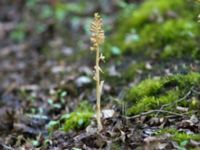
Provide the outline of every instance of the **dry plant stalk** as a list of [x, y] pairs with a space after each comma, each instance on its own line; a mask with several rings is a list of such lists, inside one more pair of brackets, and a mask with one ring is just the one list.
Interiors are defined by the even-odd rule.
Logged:
[[95, 13], [94, 16], [94, 18], [91, 24], [90, 29], [90, 30], [92, 34], [90, 39], [92, 44], [92, 46], [90, 48], [91, 51], [96, 51], [96, 63], [94, 69], [95, 69], [95, 73], [93, 78], [96, 82], [96, 100], [97, 98], [96, 105], [96, 117], [97, 121], [98, 131], [100, 131], [102, 130], [101, 115], [101, 110], [100, 105], [101, 99], [101, 95], [104, 81], [100, 81], [100, 72], [102, 72], [102, 70], [99, 65], [100, 60], [104, 61], [105, 57], [101, 54], [100, 53], [100, 45], [103, 44], [105, 38], [104, 33], [103, 27], [103, 23], [102, 19], [98, 13]]

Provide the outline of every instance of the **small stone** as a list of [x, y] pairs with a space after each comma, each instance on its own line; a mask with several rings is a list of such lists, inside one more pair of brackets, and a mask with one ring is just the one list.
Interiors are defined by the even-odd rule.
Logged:
[[91, 79], [89, 77], [85, 76], [80, 76], [82, 77], [78, 77], [75, 81], [75, 82], [78, 87], [82, 87], [91, 83]]
[[195, 124], [199, 122], [198, 118], [194, 115], [192, 115], [190, 119], [191, 122]]

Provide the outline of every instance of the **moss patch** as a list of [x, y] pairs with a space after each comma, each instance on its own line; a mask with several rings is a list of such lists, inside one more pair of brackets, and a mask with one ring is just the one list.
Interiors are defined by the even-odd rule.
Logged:
[[198, 42], [200, 38], [198, 34], [200, 30], [196, 22], [178, 19], [179, 20], [169, 20], [162, 24], [160, 24], [146, 25], [143, 30], [141, 30], [140, 34], [139, 32], [140, 40], [136, 42], [131, 42], [127, 43], [127, 47], [128, 49], [132, 49], [136, 52], [137, 51], [143, 51], [145, 55], [149, 55], [153, 53], [157, 53], [160, 54], [160, 57], [165, 59], [174, 57], [179, 58], [186, 58], [190, 57], [195, 59], [200, 58], [200, 53], [199, 42]]
[[183, 142], [187, 144], [187, 141], [188, 143], [190, 139], [191, 140], [200, 141], [200, 134], [188, 134], [185, 132], [181, 131], [181, 132], [175, 129], [171, 128], [165, 128], [167, 129], [163, 129], [159, 131], [158, 131], [157, 135], [159, 136], [165, 134], [169, 134], [171, 135], [170, 139], [179, 143], [180, 146], [184, 146], [182, 144]]
[[[162, 105], [173, 102], [174, 101], [182, 97], [190, 90], [192, 86], [199, 86], [200, 78], [200, 74], [198, 73], [190, 73], [186, 75], [179, 75], [181, 74], [161, 78], [157, 79], [146, 79], [136, 86], [130, 89], [126, 96], [126, 100], [127, 102], [133, 104], [131, 105], [133, 106], [128, 109], [128, 114], [131, 115], [137, 114], [146, 111], [153, 109], [159, 109]], [[192, 103], [187, 101], [183, 101], [180, 105], [189, 107], [188, 106], [192, 105]], [[173, 108], [168, 108], [171, 109]]]
[[67, 132], [71, 130], [78, 130], [83, 129], [88, 125], [90, 124], [91, 119], [94, 114], [92, 108], [92, 107], [88, 102], [84, 101], [77, 107], [77, 109], [73, 112], [68, 114], [64, 114], [59, 120], [55, 121], [51, 121], [48, 126], [49, 131], [53, 131], [59, 129]]
[[156, 109], [163, 105], [164, 104], [171, 103], [177, 99], [178, 99], [179, 95], [179, 91], [172, 91], [174, 90], [170, 91], [166, 94], [162, 96], [158, 97], [153, 96], [147, 97], [143, 97], [141, 100], [141, 102], [137, 103], [134, 107], [130, 108], [128, 112], [131, 113], [137, 114], [143, 112], [145, 112], [152, 109]]
[[75, 111], [62, 117], [62, 121], [64, 119], [65, 121], [63, 125], [62, 124], [62, 129], [67, 132], [67, 131], [72, 130], [77, 130], [85, 128], [90, 123], [91, 119], [94, 114], [92, 108], [92, 107], [88, 102], [84, 101], [81, 103], [80, 104]]
[[93, 113], [89, 112], [72, 112], [74, 113], [69, 114], [66, 116], [65, 117], [66, 120], [62, 128], [63, 128], [63, 130], [67, 132], [67, 131], [72, 130], [78, 130], [83, 129], [88, 125], [89, 125], [91, 118], [93, 115]]
[[184, 12], [183, 10], [186, 6], [185, 2], [181, 0], [168, 1], [168, 2], [164, 0], [149, 0], [145, 2], [137, 9], [137, 10], [132, 13], [130, 21], [127, 24], [127, 26], [132, 27], [141, 28], [147, 23], [154, 23], [154, 21], [160, 22], [161, 21], [164, 19], [168, 19], [166, 18], [170, 17], [165, 14], [169, 11], [176, 10], [174, 11], [178, 14], [182, 14]]
[[132, 53], [134, 54], [139, 53], [149, 57], [149, 54], [158, 54], [159, 58], [164, 59], [162, 58], [168, 59], [172, 57], [179, 58], [184, 57], [194, 59], [200, 59], [200, 46], [199, 42], [200, 38], [199, 34], [200, 30], [197, 20], [198, 10], [200, 9], [200, 5], [191, 0], [186, 1], [180, 0], [167, 1], [165, 0], [148, 0], [143, 3], [138, 9], [132, 11], [132, 14], [122, 18], [121, 21], [119, 18], [118, 26], [116, 30], [117, 31], [105, 45], [106, 50], [111, 49], [113, 45], [117, 47], [124, 53]]

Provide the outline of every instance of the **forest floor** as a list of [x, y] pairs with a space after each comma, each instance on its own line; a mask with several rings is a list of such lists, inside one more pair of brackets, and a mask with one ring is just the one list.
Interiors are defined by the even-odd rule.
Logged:
[[[0, 2], [0, 119], [0, 149], [5, 150], [77, 150], [84, 149], [88, 150], [103, 149], [107, 150], [130, 149], [143, 149], [147, 150], [160, 149], [178, 149], [182, 150], [189, 149], [200, 149], [200, 117], [199, 112], [200, 88], [199, 84], [200, 61], [197, 59], [193, 61], [186, 59], [172, 59], [168, 61], [157, 60], [154, 53], [149, 58], [142, 55], [135, 55], [127, 53], [121, 54], [115, 46], [112, 50], [113, 57], [109, 56], [105, 63], [100, 64], [105, 72], [102, 77], [105, 81], [102, 98], [102, 108], [104, 113], [102, 118], [103, 128], [102, 132], [96, 132], [96, 124], [94, 114], [96, 100], [95, 95], [95, 84], [92, 78], [95, 56], [89, 49], [90, 46], [88, 30], [88, 26], [91, 21], [92, 13], [98, 10], [105, 14], [105, 23], [108, 29], [116, 24], [117, 16], [121, 8], [113, 3], [108, 3], [104, 0], [101, 5], [87, 1], [85, 6], [78, 4], [78, 0], [70, 5], [73, 9], [68, 11], [62, 10], [62, 6], [57, 6], [55, 16], [51, 17], [53, 13], [50, 7], [55, 7], [53, 1], [45, 1], [37, 4], [20, 0], [19, 2], [5, 1]], [[136, 86], [146, 79], [159, 79], [168, 76], [176, 75], [178, 73], [184, 76], [179, 78], [189, 80], [184, 83], [175, 78], [169, 79], [161, 90], [163, 93], [158, 93], [156, 99], [167, 91], [176, 91], [179, 87], [179, 85], [171, 81], [180, 82], [180, 90], [182, 85], [187, 86], [179, 96], [167, 97], [175, 101], [162, 105], [156, 104], [158, 108], [146, 110], [129, 109], [129, 100], [136, 99], [129, 92], [132, 87], [143, 91], [143, 86]], [[79, 119], [79, 112], [81, 115], [93, 113], [89, 120]], [[70, 116], [75, 115], [75, 120], [68, 128], [67, 120]], [[86, 8], [89, 2], [93, 7], [81, 13], [77, 10]], [[132, 92], [144, 99], [149, 96], [148, 94], [144, 96], [139, 94], [134, 88]], [[61, 21], [63, 12], [67, 14], [65, 21]], [[106, 33], [106, 38], [113, 34], [113, 30], [109, 33]], [[196, 72], [196, 74], [190, 76], [190, 72]], [[176, 110], [166, 109], [163, 108], [171, 107]], [[143, 2], [139, 1], [133, 1], [138, 4]], [[151, 86], [145, 85], [145, 88], [151, 87], [154, 90]], [[150, 102], [146, 104], [150, 106]]]

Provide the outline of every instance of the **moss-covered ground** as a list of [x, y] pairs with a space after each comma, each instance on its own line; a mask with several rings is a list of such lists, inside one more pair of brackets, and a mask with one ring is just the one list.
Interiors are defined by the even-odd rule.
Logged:
[[[159, 109], [163, 105], [172, 103], [181, 98], [185, 95], [195, 87], [199, 87], [200, 78], [200, 74], [198, 73], [190, 73], [186, 75], [175, 75], [166, 77], [162, 77], [158, 79], [147, 79], [130, 89], [126, 96], [126, 101], [133, 104], [132, 105], [128, 110], [128, 114], [131, 115], [155, 109]], [[169, 110], [174, 110], [176, 107], [178, 105], [186, 107], [190, 107], [192, 110], [192, 100], [190, 96], [190, 98], [186, 97], [185, 100], [182, 101], [174, 106], [168, 105], [170, 106], [166, 109]], [[200, 106], [196, 106], [197, 109]], [[200, 104], [195, 104], [198, 105]]]
[[163, 135], [167, 133], [172, 134], [172, 135], [173, 136], [169, 137], [175, 141], [179, 142], [180, 143], [187, 140], [187, 141], [190, 140], [195, 140], [199, 141], [200, 139], [200, 135], [198, 134], [192, 134], [188, 133], [188, 134], [182, 131], [177, 131], [179, 130], [175, 129], [165, 128], [167, 129], [163, 129], [157, 132], [158, 137], [159, 135]]
[[[128, 15], [120, 15], [123, 17], [120, 17], [116, 28], [117, 32], [107, 41], [106, 45], [106, 50], [112, 50], [113, 45], [119, 48], [122, 53], [143, 54], [148, 57], [152, 55], [157, 54], [159, 59], [180, 58], [195, 59], [199, 59], [200, 55], [199, 42], [199, 34], [200, 30], [197, 23], [197, 19], [198, 11], [200, 7], [197, 3], [191, 0], [186, 1], [178, 0], [171, 1], [159, 0], [149, 0], [144, 2], [141, 6], [137, 7], [133, 7]], [[112, 51], [107, 51], [108, 55], [112, 55]]]

